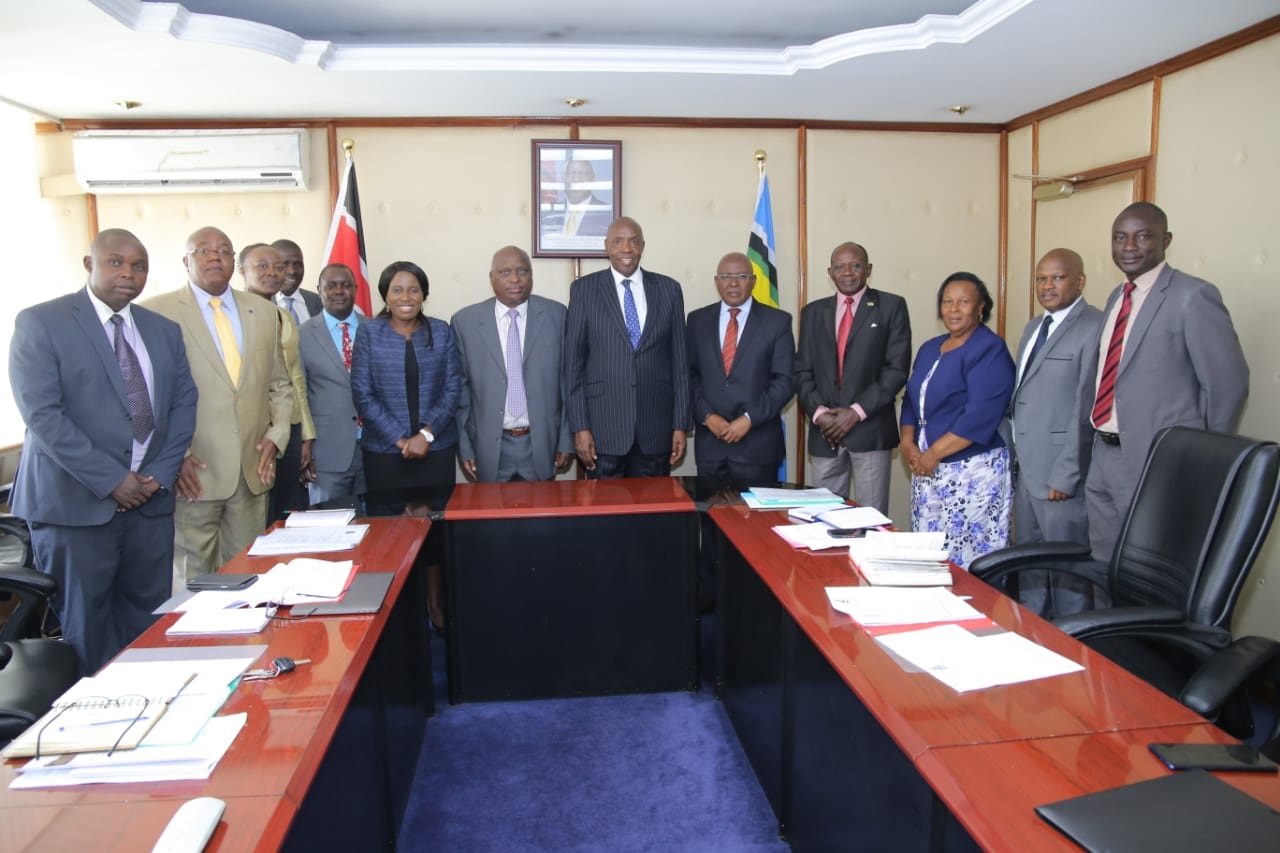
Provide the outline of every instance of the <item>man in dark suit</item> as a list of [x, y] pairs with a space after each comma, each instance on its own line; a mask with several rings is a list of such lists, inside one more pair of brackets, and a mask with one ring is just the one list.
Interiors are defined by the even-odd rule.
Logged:
[[1091, 549], [1096, 560], [1110, 559], [1156, 431], [1175, 424], [1223, 432], [1235, 432], [1248, 393], [1249, 371], [1236, 332], [1216, 286], [1166, 265], [1165, 253], [1172, 240], [1164, 211], [1147, 201], [1126, 206], [1112, 225], [1112, 258], [1127, 280], [1113, 291], [1106, 306], [1098, 343], [1097, 376], [1090, 420], [1095, 428], [1093, 459], [1085, 485]]
[[12, 494], [12, 509], [29, 523], [36, 567], [57, 579], [60, 588], [54, 602], [66, 640], [76, 649], [84, 673], [95, 671], [152, 624], [152, 611], [170, 595], [174, 541], [174, 485], [195, 427], [197, 396], [178, 325], [131, 303], [144, 289], [148, 273], [148, 253], [132, 233], [112, 228], [96, 236], [84, 265], [90, 276], [87, 288], [25, 310], [18, 315], [10, 350], [10, 387], [28, 430]]
[[495, 297], [459, 310], [450, 322], [457, 343], [464, 380], [456, 416], [459, 429], [459, 456], [465, 475], [472, 481], [550, 480], [571, 462], [572, 446], [562, 403], [560, 373], [566, 309], [560, 303], [532, 294], [533, 280], [529, 255], [515, 246], [506, 246], [493, 255], [489, 278]]
[[794, 341], [790, 314], [754, 301], [751, 296], [756, 278], [748, 258], [743, 253], [726, 253], [717, 266], [715, 282], [721, 301], [691, 312], [687, 324], [693, 416], [697, 424], [695, 434], [695, 458], [698, 476], [725, 478], [750, 485], [774, 482], [786, 448], [779, 414], [793, 395]]
[[359, 451], [359, 426], [351, 391], [350, 377], [351, 357], [362, 317], [354, 311], [356, 286], [353, 272], [344, 264], [331, 264], [321, 271], [318, 287], [324, 308], [321, 314], [308, 320], [299, 330], [299, 351], [306, 378], [308, 399], [316, 433], [312, 449], [312, 461], [316, 476], [309, 486], [311, 502], [315, 503], [362, 494], [366, 491], [362, 455]]
[[590, 274], [572, 282], [567, 317], [563, 372], [567, 414], [577, 456], [591, 478], [666, 476], [684, 455], [690, 422], [689, 393], [683, 299], [679, 283], [668, 277], [639, 268], [644, 245], [643, 231], [635, 221], [623, 216], [610, 225], [605, 240], [610, 269]]
[[[1053, 249], [1042, 258], [1035, 270], [1035, 294], [1045, 313], [1026, 324], [1017, 351], [1017, 378], [1010, 408], [1011, 417], [1002, 430], [1016, 462], [1014, 498], [1014, 544], [1051, 541], [1089, 542], [1083, 483], [1088, 470], [1093, 436], [1088, 424], [1088, 408], [1092, 404], [1098, 334], [1103, 314], [1081, 296], [1086, 282], [1081, 256], [1068, 249]], [[1089, 582], [1059, 573], [1036, 571], [1019, 574], [1020, 602], [1035, 611], [1060, 616], [1094, 607], [1093, 587]]]
[[865, 248], [850, 241], [834, 248], [828, 273], [839, 294], [812, 302], [802, 310], [795, 372], [798, 399], [810, 420], [808, 443], [813, 474], [807, 480], [848, 498], [850, 473], [853, 478], [853, 496], [856, 503], [888, 512], [891, 455], [899, 440], [894, 401], [908, 379], [911, 356], [911, 331], [906, 303], [901, 297], [866, 286], [873, 268]]
[[278, 306], [291, 313], [299, 326], [322, 311], [322, 300], [316, 293], [300, 288], [305, 274], [305, 267], [301, 249], [294, 241], [282, 238], [270, 244], [279, 254], [284, 269], [280, 287], [274, 298]]

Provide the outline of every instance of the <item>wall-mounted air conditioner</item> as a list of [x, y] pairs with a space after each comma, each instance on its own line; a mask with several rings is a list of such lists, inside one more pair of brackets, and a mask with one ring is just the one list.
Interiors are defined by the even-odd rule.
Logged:
[[77, 133], [72, 139], [75, 173], [78, 183], [90, 193], [103, 194], [194, 193], [239, 191], [306, 190], [309, 134], [303, 129], [259, 129], [245, 130], [152, 131], [148, 130], [88, 131]]

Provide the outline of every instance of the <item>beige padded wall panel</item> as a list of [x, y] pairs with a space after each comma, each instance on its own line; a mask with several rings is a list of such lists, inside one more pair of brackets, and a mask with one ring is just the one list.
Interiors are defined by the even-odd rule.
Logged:
[[[873, 266], [872, 285], [907, 298], [912, 324], [914, 352], [924, 340], [944, 333], [936, 317], [936, 291], [946, 275], [961, 269], [975, 273], [995, 289], [997, 263], [999, 135], [814, 131], [809, 134], [808, 179], [810, 302], [834, 292], [826, 272], [832, 249], [846, 239], [866, 246]], [[909, 486], [903, 466], [894, 464], [889, 514], [900, 526], [909, 527]]]
[[1008, 228], [1006, 333], [1011, 349], [1016, 348], [1021, 327], [1038, 309], [1032, 290], [1032, 276], [1037, 258], [1033, 257], [1031, 243], [1031, 193], [1033, 181], [1010, 177], [1014, 174], [1028, 175], [1032, 170], [1032, 128], [1028, 126], [1010, 133], [1008, 140], [1008, 155], [1009, 175], [1005, 176], [1008, 188]]
[[1136, 198], [1133, 180], [1120, 180], [1094, 186], [1076, 193], [1068, 198], [1037, 204], [1035, 253], [1038, 258], [1053, 248], [1063, 247], [1074, 250], [1082, 256], [1087, 280], [1085, 296], [1092, 305], [1102, 307], [1110, 290], [1124, 279], [1112, 261], [1110, 251], [1110, 232], [1116, 215]]
[[1048, 176], [1071, 176], [1082, 170], [1150, 155], [1153, 84], [1146, 83], [1104, 99], [1041, 121], [1039, 133], [1039, 173]]
[[[1280, 160], [1277, 156], [1280, 116], [1275, 109], [1275, 93], [1280, 90], [1280, 35], [1272, 37], [1165, 79], [1163, 88], [1156, 200], [1167, 213], [1174, 238], [1167, 257], [1173, 265], [1218, 284], [1233, 319], [1251, 369], [1250, 395], [1241, 427], [1243, 433], [1271, 440], [1280, 439], [1280, 337], [1275, 333], [1280, 315], [1280, 238], [1275, 210], [1280, 193]], [[1237, 633], [1263, 634], [1280, 639], [1280, 536], [1275, 527], [1247, 586], [1235, 619]]]

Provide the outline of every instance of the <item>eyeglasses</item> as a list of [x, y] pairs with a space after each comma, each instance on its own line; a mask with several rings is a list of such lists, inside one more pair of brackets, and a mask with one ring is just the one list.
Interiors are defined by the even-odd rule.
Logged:
[[509, 278], [513, 276], [524, 277], [530, 275], [530, 269], [524, 266], [515, 268], [506, 268], [495, 270], [493, 272], [501, 278]]
[[735, 281], [740, 282], [745, 282], [753, 278], [755, 274], [745, 273], [737, 273], [733, 274], [718, 274], [714, 276], [715, 279], [720, 281], [727, 282]]
[[200, 257], [202, 259], [206, 259], [212, 256], [216, 256], [224, 258], [234, 257], [235, 253], [234, 249], [228, 248], [222, 248], [214, 249], [203, 247], [191, 251], [187, 254]]

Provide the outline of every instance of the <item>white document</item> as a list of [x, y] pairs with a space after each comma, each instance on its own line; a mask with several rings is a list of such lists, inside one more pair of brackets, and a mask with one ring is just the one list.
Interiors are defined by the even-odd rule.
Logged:
[[324, 526], [282, 527], [257, 537], [247, 552], [249, 556], [279, 556], [304, 553], [321, 553], [350, 550], [356, 547], [368, 531], [368, 524]]
[[845, 503], [837, 498], [836, 502], [807, 505], [800, 507], [793, 507], [788, 510], [788, 518], [803, 523], [810, 523], [815, 521], [816, 517], [827, 511], [836, 510], [847, 507]]
[[274, 607], [198, 609], [187, 611], [172, 625], [165, 632], [166, 636], [218, 635], [238, 635], [259, 633], [265, 628], [274, 612]]
[[869, 528], [892, 524], [892, 520], [873, 507], [860, 506], [826, 510], [815, 515], [813, 520], [822, 522], [836, 528]]
[[800, 489], [791, 489], [755, 487], [742, 493], [742, 497], [749, 507], [756, 509], [778, 509], [819, 504], [843, 503], [842, 499], [826, 488]]
[[346, 526], [355, 518], [355, 509], [332, 509], [330, 510], [318, 510], [296, 511], [289, 514], [285, 522], [285, 528], [300, 528]]
[[794, 547], [812, 550], [845, 549], [849, 540], [832, 537], [829, 533], [833, 528], [826, 524], [819, 522], [804, 524], [785, 524], [772, 527], [773, 531]]
[[10, 789], [71, 786], [85, 784], [131, 782], [159, 782], [207, 779], [245, 724], [247, 713], [211, 719], [193, 742], [177, 746], [141, 746], [137, 749], [110, 753], [88, 753], [76, 755], [65, 761], [60, 756], [47, 756], [29, 761], [19, 769]]
[[857, 586], [853, 587], [826, 587], [826, 593], [833, 608], [852, 617], [859, 624], [865, 626], [901, 625], [952, 622], [983, 618], [982, 614], [948, 589], [936, 587], [914, 588]]
[[1083, 666], [1048, 650], [1013, 632], [978, 636], [954, 624], [946, 624], [914, 631], [878, 636], [876, 641], [897, 655], [960, 693], [1001, 685], [1012, 684], [1081, 671]]

